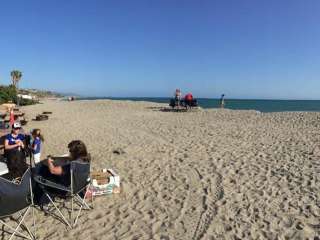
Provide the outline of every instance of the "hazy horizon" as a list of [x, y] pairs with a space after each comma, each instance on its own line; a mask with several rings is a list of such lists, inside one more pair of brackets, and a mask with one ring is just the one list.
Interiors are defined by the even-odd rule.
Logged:
[[[55, 90], [49, 89], [48, 89], [26, 88], [23, 89], [27, 90], [31, 90], [46, 91], [50, 91], [54, 93], [60, 94], [66, 97], [72, 96], [82, 98], [118, 98], [122, 99], [137, 98], [161, 98], [165, 99], [172, 98], [173, 94], [169, 95], [171, 94], [160, 96], [153, 96], [149, 95], [139, 96], [125, 96], [127, 95], [121, 96], [95, 95], [81, 94], [73, 92], [53, 91]], [[314, 99], [308, 98], [310, 99], [304, 98], [297, 99], [289, 98], [242, 98], [231, 96], [229, 96], [225, 95], [225, 99], [234, 100], [260, 100], [265, 101], [263, 100], [278, 101], [320, 101], [320, 99]], [[219, 100], [221, 96], [221, 94], [217, 96], [202, 96], [194, 95], [195, 98], [206, 99], [212, 99]], [[187, 93], [186, 91], [183, 95]]]
[[[158, 99], [166, 99], [174, 97], [172, 96], [126, 96], [98, 96], [90, 95], [92, 96], [80, 95], [74, 94], [74, 96], [77, 96], [81, 98], [113, 98], [118, 99], [116, 98], [123, 99], [131, 99], [129, 98], [136, 99], [141, 99], [145, 98], [154, 99], [160, 98]], [[270, 101], [268, 100], [273, 101], [320, 101], [320, 99], [285, 99], [277, 98], [279, 99], [273, 98], [238, 98], [232, 97], [228, 98], [226, 95], [225, 99], [228, 100], [243, 100]], [[220, 98], [219, 96], [215, 97], [208, 97], [198, 96], [194, 96], [195, 98], [200, 99], [208, 99], [219, 100]], [[72, 93], [70, 93], [66, 96], [72, 96]]]

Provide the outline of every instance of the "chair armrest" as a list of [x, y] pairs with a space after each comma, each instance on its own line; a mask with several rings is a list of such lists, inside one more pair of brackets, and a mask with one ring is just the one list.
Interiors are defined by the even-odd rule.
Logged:
[[61, 184], [56, 183], [52, 181], [46, 179], [39, 175], [34, 175], [36, 176], [33, 176], [34, 181], [39, 184], [43, 186], [44, 186], [60, 190], [67, 192], [71, 192], [71, 188], [69, 187], [67, 187]]

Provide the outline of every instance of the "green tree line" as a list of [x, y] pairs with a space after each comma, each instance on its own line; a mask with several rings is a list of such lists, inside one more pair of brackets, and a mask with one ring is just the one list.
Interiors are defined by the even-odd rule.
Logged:
[[10, 102], [15, 103], [21, 105], [29, 105], [37, 103], [35, 102], [37, 101], [26, 99], [19, 99], [17, 95], [18, 95], [18, 84], [20, 81], [22, 77], [22, 72], [18, 70], [14, 70], [10, 73], [12, 84], [8, 86], [0, 85], [0, 104]]

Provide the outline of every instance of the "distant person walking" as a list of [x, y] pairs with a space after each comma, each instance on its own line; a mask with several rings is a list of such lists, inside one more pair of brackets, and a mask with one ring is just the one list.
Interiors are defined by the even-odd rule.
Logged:
[[224, 108], [225, 106], [225, 94], [222, 94], [220, 100], [220, 108]]

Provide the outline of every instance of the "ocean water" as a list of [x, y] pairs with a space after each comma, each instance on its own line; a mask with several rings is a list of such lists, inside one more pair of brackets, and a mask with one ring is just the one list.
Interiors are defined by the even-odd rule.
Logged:
[[[313, 111], [320, 112], [320, 100], [260, 100], [230, 99], [225, 100], [226, 103], [225, 108], [233, 109], [238, 110], [256, 110], [262, 112], [272, 112], [295, 111]], [[125, 98], [103, 97], [90, 97], [88, 98], [79, 98], [77, 99], [88, 100], [104, 99], [119, 100], [146, 101], [160, 103], [169, 103], [170, 98], [151, 98], [147, 97]], [[215, 99], [199, 98], [197, 103], [203, 108], [219, 108], [219, 100]]]

